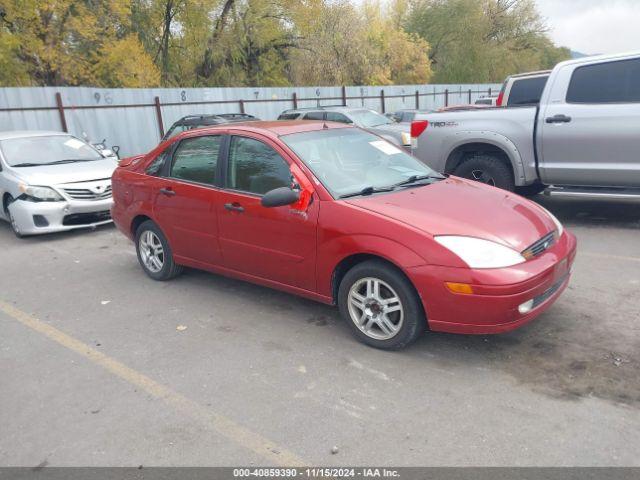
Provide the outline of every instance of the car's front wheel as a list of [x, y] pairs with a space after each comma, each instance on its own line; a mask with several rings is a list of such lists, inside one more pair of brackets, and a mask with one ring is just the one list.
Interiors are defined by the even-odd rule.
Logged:
[[461, 163], [454, 171], [454, 175], [490, 185], [509, 191], [514, 191], [515, 187], [512, 169], [498, 157], [491, 155], [480, 154], [468, 158]]
[[19, 227], [11, 210], [11, 204], [14, 200], [11, 198], [9, 198], [6, 203], [5, 210], [7, 216], [10, 224], [11, 229], [14, 234], [17, 238], [23, 238], [24, 236]]
[[358, 264], [346, 273], [340, 284], [338, 295], [338, 304], [341, 314], [357, 338], [368, 345], [381, 349], [394, 350], [403, 348], [418, 338], [426, 328], [426, 318], [418, 296], [411, 282], [396, 268], [381, 261], [373, 260]]
[[153, 279], [160, 281], [168, 280], [177, 276], [182, 272], [183, 267], [175, 263], [170, 246], [166, 238], [158, 226], [152, 221], [149, 220], [142, 223], [137, 229], [135, 238], [137, 254], [139, 262], [146, 274]]

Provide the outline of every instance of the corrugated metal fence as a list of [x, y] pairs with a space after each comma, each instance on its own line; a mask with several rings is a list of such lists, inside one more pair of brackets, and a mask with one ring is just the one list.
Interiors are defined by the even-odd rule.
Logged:
[[284, 109], [325, 105], [344, 105], [370, 108], [383, 113], [405, 108], [433, 109], [448, 105], [473, 103], [479, 97], [498, 93], [499, 84], [471, 84], [467, 85], [422, 85], [329, 87], [234, 88], [110, 89], [84, 87], [0, 88], [0, 130], [66, 130], [78, 136], [84, 136], [95, 142], [105, 139], [108, 146], [119, 145], [121, 157], [148, 151], [157, 145], [163, 131], [179, 118], [188, 114], [245, 112], [266, 120], [276, 118]]

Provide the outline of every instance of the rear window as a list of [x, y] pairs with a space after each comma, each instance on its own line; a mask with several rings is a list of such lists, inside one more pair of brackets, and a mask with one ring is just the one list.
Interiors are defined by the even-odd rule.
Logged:
[[303, 119], [308, 120], [323, 120], [324, 118], [324, 112], [320, 111], [318, 112], [310, 112], [306, 114], [303, 118]]
[[626, 60], [578, 67], [574, 72], [567, 93], [567, 102], [572, 103], [640, 103], [640, 59]]
[[548, 76], [541, 77], [529, 78], [515, 80], [510, 91], [507, 104], [508, 106], [517, 105], [529, 105], [539, 103], [542, 93], [547, 81]]

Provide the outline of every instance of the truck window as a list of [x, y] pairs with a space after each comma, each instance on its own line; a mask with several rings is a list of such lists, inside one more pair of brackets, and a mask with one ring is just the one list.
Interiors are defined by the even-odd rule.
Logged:
[[548, 76], [541, 77], [529, 78], [515, 80], [511, 88], [508, 98], [507, 106], [520, 105], [529, 105], [539, 103], [543, 90], [547, 82]]
[[640, 59], [633, 59], [577, 67], [572, 76], [566, 99], [567, 103], [635, 103], [640, 102]]

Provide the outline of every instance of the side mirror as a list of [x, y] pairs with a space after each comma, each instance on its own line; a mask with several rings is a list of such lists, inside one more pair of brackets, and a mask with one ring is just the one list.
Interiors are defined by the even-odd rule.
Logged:
[[298, 201], [300, 197], [300, 193], [288, 187], [280, 187], [267, 192], [261, 199], [261, 205], [268, 208], [290, 205]]

